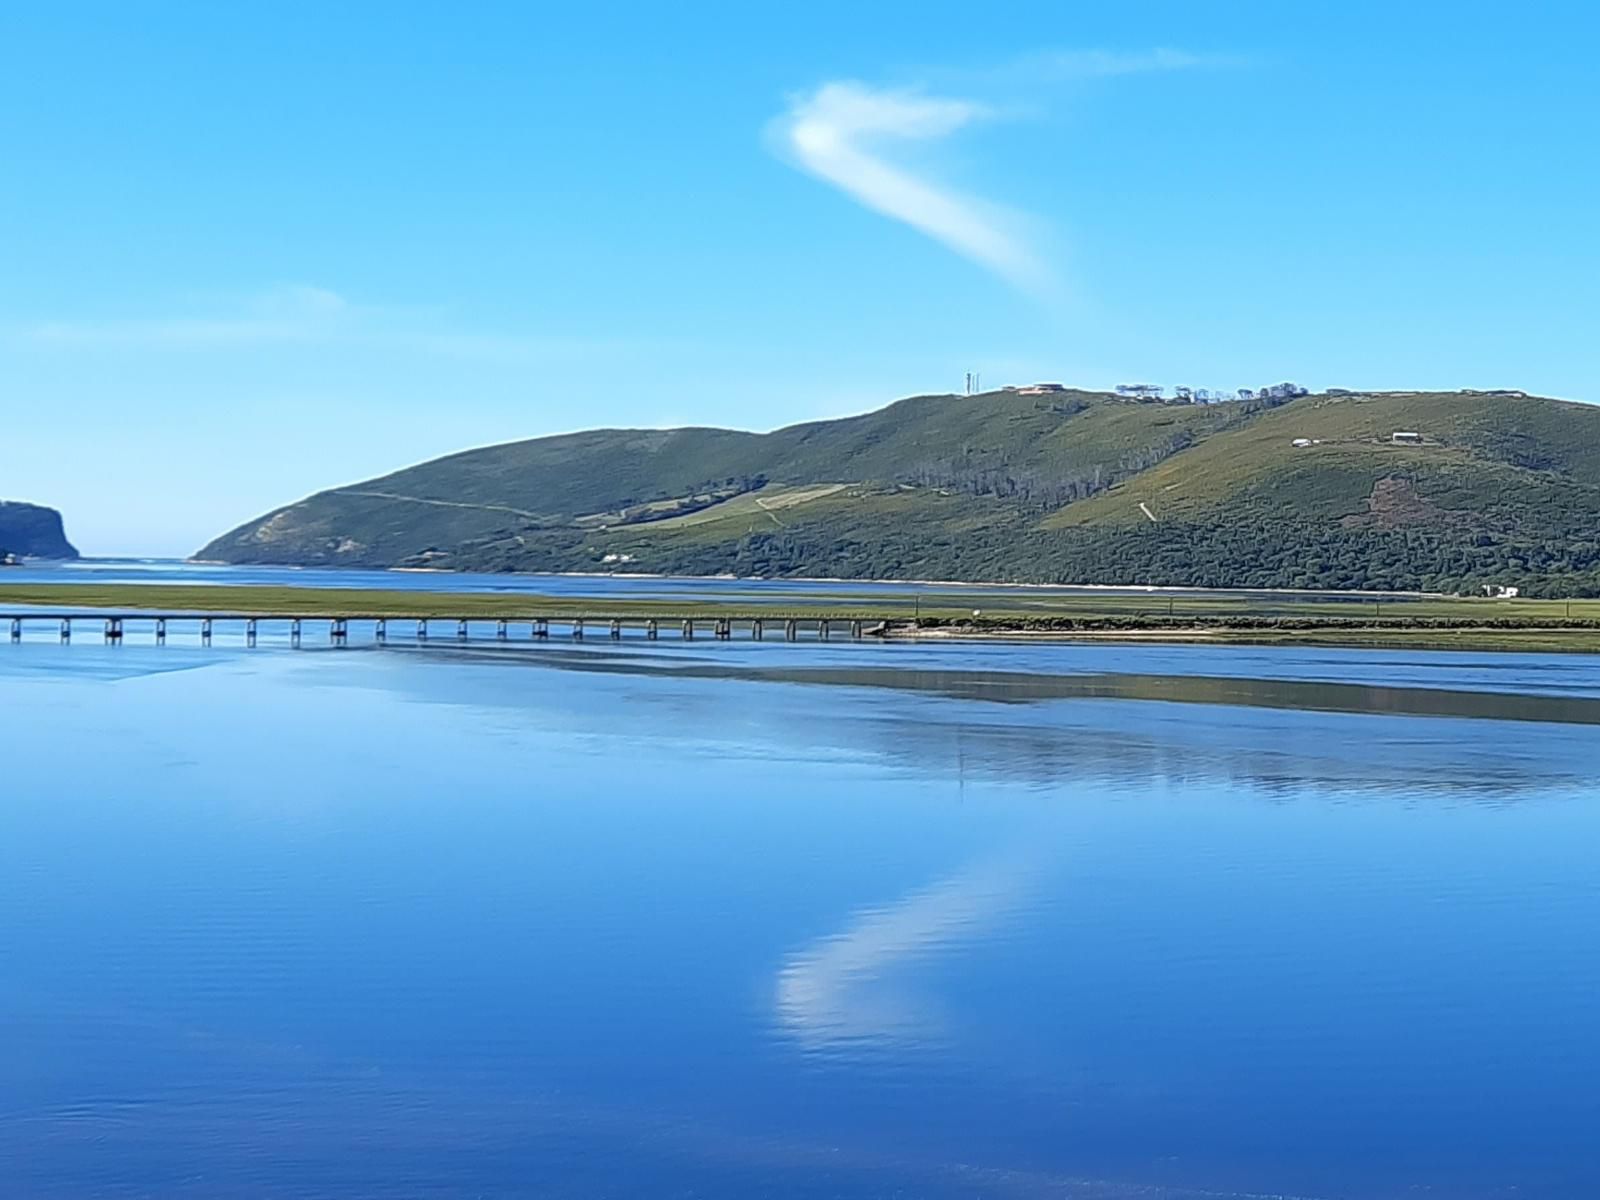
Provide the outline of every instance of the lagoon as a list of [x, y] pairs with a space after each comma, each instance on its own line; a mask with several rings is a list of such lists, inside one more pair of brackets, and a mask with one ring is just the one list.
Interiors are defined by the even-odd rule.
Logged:
[[1564, 1198], [1600, 1195], [1598, 963], [1600, 658], [1152, 646], [625, 643], [308, 649], [28, 643], [1, 647], [0, 983], [0, 1174], [23, 1196], [1312, 1197]]

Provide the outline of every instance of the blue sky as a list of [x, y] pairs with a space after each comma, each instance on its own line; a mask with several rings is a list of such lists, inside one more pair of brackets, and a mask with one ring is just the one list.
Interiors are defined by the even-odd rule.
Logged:
[[378, 5], [7, 5], [0, 19], [0, 496], [57, 504], [87, 553], [184, 554], [227, 527], [300, 495], [470, 445], [599, 425], [723, 424], [756, 429], [864, 410], [906, 394], [1040, 378], [1098, 387], [1129, 379], [1201, 386], [1505, 387], [1600, 400], [1595, 46], [1600, 17], [1582, 4], [1204, 4]]

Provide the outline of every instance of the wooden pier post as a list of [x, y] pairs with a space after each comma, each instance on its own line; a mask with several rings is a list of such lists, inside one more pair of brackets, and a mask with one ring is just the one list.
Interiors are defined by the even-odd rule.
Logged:
[[213, 627], [213, 620], [209, 617], [204, 617], [201, 623], [201, 637], [202, 645], [206, 646], [210, 646], [212, 641]]
[[647, 639], [653, 641], [658, 639], [658, 621], [654, 618], [647, 620], [646, 629], [646, 633]]
[[166, 617], [157, 617], [155, 623], [155, 639], [157, 645], [165, 645], [167, 636]]

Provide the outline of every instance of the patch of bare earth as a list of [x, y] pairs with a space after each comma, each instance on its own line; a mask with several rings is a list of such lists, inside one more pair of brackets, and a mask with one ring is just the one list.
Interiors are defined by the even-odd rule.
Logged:
[[280, 511], [259, 525], [247, 535], [249, 539], [258, 543], [270, 543], [294, 537], [299, 531], [296, 521], [294, 508], [290, 507]]
[[1392, 529], [1415, 524], [1436, 524], [1446, 517], [1445, 512], [1417, 493], [1411, 481], [1400, 477], [1390, 476], [1377, 480], [1371, 494], [1366, 500], [1367, 512], [1347, 515], [1340, 523], [1348, 526]]

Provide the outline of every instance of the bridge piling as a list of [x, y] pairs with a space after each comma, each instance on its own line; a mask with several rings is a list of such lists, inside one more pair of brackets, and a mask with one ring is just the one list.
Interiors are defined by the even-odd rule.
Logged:
[[341, 617], [333, 620], [330, 625], [330, 642], [339, 646], [345, 646], [348, 642], [348, 626], [346, 618]]
[[247, 620], [246, 625], [246, 641], [247, 647], [255, 647], [257, 643], [258, 629], [257, 630], [258, 623], [257, 618], [252, 617]]
[[764, 626], [761, 618], [754, 618], [751, 624], [751, 638], [758, 641], [763, 639], [764, 635]]
[[541, 617], [535, 619], [532, 624], [532, 630], [533, 636], [537, 639], [547, 639], [549, 635], [548, 619]]
[[22, 633], [22, 623], [20, 618], [13, 618], [10, 623], [10, 636], [13, 644], [20, 642]]
[[[299, 618], [293, 618], [290, 624], [290, 643], [292, 647], [299, 647], [302, 642], [302, 620]], [[332, 640], [332, 634], [330, 628], [330, 640]]]
[[425, 642], [428, 637], [428, 621], [425, 619], [418, 619], [416, 627], [416, 637], [418, 641]]
[[654, 618], [647, 620], [646, 629], [646, 635], [647, 639], [653, 641], [658, 639], [658, 621]]
[[201, 640], [203, 646], [210, 646], [212, 642], [213, 626], [212, 618], [204, 617], [201, 623]]
[[694, 636], [694, 623], [692, 619], [687, 619], [682, 622], [682, 635], [685, 640], [692, 640]]
[[574, 640], [582, 640], [584, 637], [584, 618], [578, 617], [573, 619], [571, 630], [571, 635]]
[[506, 618], [500, 618], [497, 623], [496, 634], [498, 640], [503, 641], [508, 640], [508, 624]]
[[378, 618], [375, 625], [375, 638], [378, 644], [385, 644], [387, 639], [387, 621], [383, 618]]
[[797, 640], [798, 632], [797, 621], [793, 619], [787, 619], [784, 624], [784, 632], [786, 640], [792, 642]]
[[155, 622], [155, 640], [157, 645], [165, 645], [167, 637], [167, 619], [164, 617], [158, 617]]
[[620, 620], [615, 618], [610, 621], [610, 636], [612, 640], [619, 640], [622, 635], [622, 624]]

